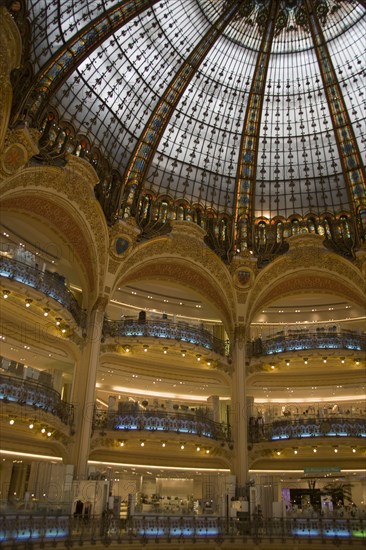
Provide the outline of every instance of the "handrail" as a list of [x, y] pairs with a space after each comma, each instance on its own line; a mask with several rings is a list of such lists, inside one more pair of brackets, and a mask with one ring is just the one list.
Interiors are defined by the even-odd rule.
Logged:
[[127, 546], [137, 542], [156, 547], [157, 538], [163, 543], [180, 542], [195, 543], [202, 539], [216, 543], [233, 544], [235, 548], [243, 547], [252, 541], [256, 544], [265, 542], [272, 547], [275, 538], [285, 545], [287, 540], [298, 545], [300, 541], [329, 543], [333, 541], [340, 544], [340, 540], [364, 543], [365, 536], [366, 520], [358, 516], [345, 518], [337, 517], [277, 517], [265, 518], [257, 516], [240, 518], [231, 518], [215, 515], [182, 515], [178, 516], [168, 515], [136, 515], [123, 519], [113, 517], [112, 513], [88, 517], [53, 513], [39, 514], [28, 511], [0, 515], [0, 525], [1, 543], [4, 548], [13, 548], [17, 544], [43, 548], [45, 544], [56, 545], [58, 541], [63, 541], [65, 547], [82, 544], [90, 545], [103, 548], [110, 545]]
[[184, 413], [174, 413], [163, 411], [130, 411], [120, 414], [115, 412], [96, 410], [94, 415], [93, 424], [93, 430], [104, 430], [126, 431], [141, 430], [165, 432], [171, 432], [197, 435], [201, 435], [216, 440], [221, 440], [227, 442], [231, 442], [231, 436], [230, 429], [226, 424], [216, 422], [204, 415]]
[[46, 295], [60, 303], [69, 311], [79, 326], [84, 327], [86, 322], [85, 315], [75, 297], [72, 293], [66, 286], [60, 274], [47, 271], [43, 271], [34, 266], [23, 263], [8, 257], [0, 256], [0, 276], [17, 281], [36, 289]]
[[103, 330], [105, 336], [118, 337], [135, 337], [139, 336], [146, 337], [154, 337], [178, 340], [182, 342], [192, 343], [214, 351], [219, 354], [225, 356], [229, 356], [229, 343], [212, 335], [208, 330], [181, 322], [175, 323], [165, 320], [158, 321], [154, 320], [138, 321], [140, 320], [129, 320], [115, 321], [105, 320]]
[[14, 376], [5, 375], [0, 372], [0, 401], [17, 403], [21, 405], [31, 406], [36, 409], [40, 409], [53, 415], [59, 418], [65, 425], [72, 426], [74, 418], [74, 409], [72, 405], [62, 400], [60, 394], [55, 390], [37, 382], [25, 379], [21, 379]]
[[308, 349], [346, 349], [358, 351], [366, 351], [366, 335], [355, 331], [348, 331], [342, 330], [337, 332], [325, 331], [319, 331], [315, 332], [309, 331], [296, 331], [292, 334], [274, 336], [269, 338], [257, 338], [248, 344], [248, 352], [249, 356], [256, 357], [275, 354], [290, 351], [296, 351]]
[[346, 418], [341, 416], [333, 418], [313, 418], [290, 420], [285, 418], [269, 423], [262, 423], [260, 418], [255, 419], [253, 418], [249, 420], [248, 439], [250, 443], [258, 443], [262, 441], [269, 441], [306, 438], [331, 437], [334, 439], [335, 436], [342, 437], [366, 437], [366, 419], [362, 418]]

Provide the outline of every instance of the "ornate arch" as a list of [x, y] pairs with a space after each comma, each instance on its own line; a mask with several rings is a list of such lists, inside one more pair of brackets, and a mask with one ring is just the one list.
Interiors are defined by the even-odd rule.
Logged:
[[215, 305], [228, 333], [232, 331], [234, 322], [236, 306], [235, 295], [231, 276], [224, 264], [203, 242], [204, 231], [190, 222], [173, 222], [173, 230], [168, 237], [162, 237], [136, 245], [116, 271], [113, 288], [139, 280], [149, 278], [162, 278], [181, 284], [198, 292], [211, 303]]
[[255, 311], [279, 297], [300, 292], [330, 292], [364, 305], [366, 310], [366, 282], [358, 268], [354, 265], [340, 256], [329, 251], [324, 247], [320, 236], [308, 234], [290, 238], [290, 249], [288, 253], [278, 258], [258, 275], [249, 294], [247, 306], [247, 317], [249, 322]]
[[70, 247], [70, 253], [75, 256], [75, 261], [83, 275], [90, 300], [102, 290], [104, 285], [104, 277], [109, 240], [108, 231], [102, 210], [93, 193], [93, 188], [97, 181], [97, 177], [93, 169], [84, 161], [73, 157], [64, 168], [46, 166], [27, 168], [8, 178], [2, 182], [0, 205], [2, 209], [27, 212], [32, 217], [36, 217], [43, 221], [66, 241]]

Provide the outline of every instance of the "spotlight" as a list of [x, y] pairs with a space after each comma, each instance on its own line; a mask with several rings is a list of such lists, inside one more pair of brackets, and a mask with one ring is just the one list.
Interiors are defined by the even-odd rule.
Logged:
[[201, 450], [200, 446], [197, 446], [196, 449], [197, 453], [198, 452]]
[[125, 446], [125, 442], [124, 441], [120, 441], [120, 447], [121, 447]]
[[56, 319], [56, 326], [60, 326], [62, 319], [58, 317]]
[[44, 434], [46, 431], [47, 430], [43, 427], [41, 430], [41, 434], [42, 432]]
[[141, 441], [140, 444], [141, 447], [144, 447], [145, 446], [145, 442], [143, 441]]
[[43, 314], [46, 318], [49, 314], [50, 310], [49, 308], [44, 308], [43, 310], [44, 312]]
[[210, 452], [210, 449], [206, 449], [205, 452], [207, 454], [211, 453]]
[[33, 429], [34, 425], [32, 422], [29, 424], [29, 429]]
[[144, 345], [143, 347], [143, 351], [146, 352], [148, 351], [149, 346], [148, 345]]
[[25, 307], [29, 308], [31, 304], [33, 301], [32, 299], [28, 298], [26, 300], [25, 298], [26, 305], [25, 303]]
[[6, 290], [3, 290], [3, 298], [6, 299], [7, 299], [10, 294], [10, 291]]
[[166, 447], [166, 443], [164, 440], [161, 444], [161, 446], [165, 448]]
[[317, 448], [315, 447], [313, 447], [313, 452], [316, 453], [317, 452]]
[[307, 365], [308, 363], [308, 358], [304, 358], [304, 364]]
[[290, 364], [290, 360], [286, 360], [285, 363], [286, 361], [286, 366], [289, 366]]
[[124, 345], [123, 348], [126, 353], [129, 353], [131, 349], [132, 348], [128, 345]]
[[47, 434], [48, 437], [51, 437], [52, 433], [51, 431], [48, 431]]
[[168, 350], [168, 347], [163, 347], [163, 353], [166, 354], [167, 354]]
[[334, 453], [338, 453], [338, 447], [334, 447]]
[[275, 365], [273, 364], [271, 364], [271, 368], [272, 370], [275, 369]]
[[355, 359], [355, 364], [358, 366], [360, 363], [360, 359], [356, 358], [358, 359]]
[[355, 453], [356, 453], [356, 448], [352, 448], [352, 452]]
[[327, 363], [327, 357], [323, 357], [323, 363]]
[[344, 364], [345, 362], [345, 357], [341, 357], [341, 363]]
[[281, 455], [281, 451], [277, 450], [279, 451], [276, 451], [277, 456], [280, 456]]
[[181, 450], [184, 450], [185, 448], [185, 444], [183, 443], [182, 442], [180, 446]]
[[15, 419], [11, 418], [9, 422], [10, 425], [14, 425], [15, 421]]
[[296, 448], [294, 448], [293, 452], [295, 453], [293, 454], [298, 454], [298, 449]]
[[196, 354], [197, 360], [197, 361], [201, 361], [201, 355], [200, 354]]
[[186, 350], [181, 350], [181, 354], [183, 358], [184, 357], [186, 356]]

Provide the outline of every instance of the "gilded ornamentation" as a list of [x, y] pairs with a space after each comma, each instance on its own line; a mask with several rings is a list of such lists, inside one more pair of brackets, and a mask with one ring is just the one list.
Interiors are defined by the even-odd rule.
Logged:
[[[333, 275], [340, 276], [344, 283], [337, 291], [342, 294], [350, 297], [349, 292], [358, 303], [361, 293], [357, 292], [365, 287], [365, 281], [360, 272], [353, 264], [337, 255], [327, 251], [322, 244], [322, 238], [312, 234], [289, 238], [290, 249], [287, 254], [278, 258], [258, 275], [249, 298], [248, 309], [249, 313], [259, 306], [259, 297], [270, 288], [273, 298], [276, 279], [283, 278], [295, 281], [292, 291], [296, 291], [296, 284], [299, 270], [304, 270], [308, 273], [312, 270], [318, 272], [307, 281], [312, 291], [318, 284], [320, 289], [327, 288], [335, 290], [335, 283], [329, 283], [333, 280]], [[282, 294], [281, 285], [278, 285], [276, 290]], [[264, 303], [264, 299], [260, 298], [260, 303]], [[271, 298], [267, 295], [266, 301]], [[323, 282], [328, 280], [328, 283]]]
[[4, 6], [0, 6], [0, 13], [0, 87], [1, 91], [0, 98], [0, 151], [2, 150], [9, 119], [11, 109], [13, 93], [10, 81], [10, 75], [11, 71], [20, 65], [22, 47], [20, 33], [9, 12]]
[[22, 128], [12, 131], [8, 131], [5, 137], [4, 150], [0, 158], [1, 167], [5, 175], [11, 175], [23, 168], [30, 158], [38, 152], [37, 144], [39, 137], [39, 132], [33, 129]]
[[[198, 289], [217, 305], [219, 310], [224, 313], [227, 326], [231, 328], [235, 312], [235, 295], [230, 274], [226, 267], [214, 253], [204, 243], [202, 237], [202, 230], [193, 224], [185, 224], [185, 231], [177, 222], [169, 236], [159, 237], [138, 246], [121, 265], [114, 284], [119, 284], [122, 278], [122, 285], [134, 279], [154, 276], [160, 278], [164, 276], [183, 283], [196, 290]], [[179, 252], [180, 266], [171, 264], [170, 259], [175, 261]], [[183, 257], [188, 263], [182, 262]], [[156, 258], [160, 259], [156, 263]]]
[[[104, 216], [98, 201], [94, 198], [93, 189], [96, 179], [95, 171], [84, 161], [75, 157], [70, 164], [63, 169], [56, 167], [27, 168], [2, 183], [1, 193], [3, 197], [3, 205], [17, 209], [22, 208], [45, 219], [51, 226], [58, 229], [68, 241], [70, 250], [75, 250], [81, 262], [91, 289], [95, 288], [98, 280], [95, 273], [99, 273], [99, 284], [101, 289], [104, 285], [104, 274], [106, 266], [108, 241], [108, 231]], [[40, 187], [44, 189], [44, 199], [39, 192]], [[27, 188], [27, 195], [24, 195], [23, 188]], [[75, 210], [75, 202], [77, 198], [77, 214]], [[67, 203], [61, 195], [67, 196]], [[50, 199], [50, 191], [52, 191], [52, 199]], [[88, 177], [92, 174], [92, 180]]]

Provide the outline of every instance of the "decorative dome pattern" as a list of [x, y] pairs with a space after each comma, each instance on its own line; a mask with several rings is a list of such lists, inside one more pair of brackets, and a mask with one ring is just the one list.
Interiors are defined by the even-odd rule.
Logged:
[[365, 116], [365, 55], [366, 31], [365, 2], [336, 0], [195, 0], [65, 1], [29, 0], [28, 6], [33, 38], [31, 58], [36, 76], [29, 95], [28, 112], [45, 129], [44, 115], [52, 111], [74, 141], [83, 137], [87, 151], [98, 151], [90, 159], [100, 171], [102, 157], [108, 159], [108, 171], [118, 175], [114, 190], [104, 182], [103, 194], [109, 196], [109, 208], [117, 212], [125, 189], [182, 202], [231, 218], [236, 224], [258, 220], [288, 219], [295, 214], [299, 216], [349, 213], [357, 217], [365, 204], [365, 165], [366, 139]]

